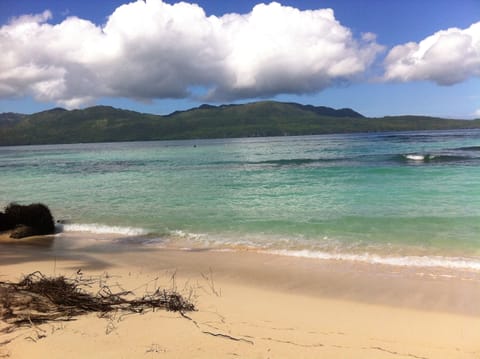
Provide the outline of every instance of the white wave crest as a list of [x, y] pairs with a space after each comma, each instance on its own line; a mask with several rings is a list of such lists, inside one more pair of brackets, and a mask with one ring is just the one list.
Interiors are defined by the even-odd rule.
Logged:
[[465, 270], [480, 270], [480, 260], [457, 257], [429, 256], [387, 256], [383, 257], [379, 255], [364, 253], [365, 254], [331, 253], [318, 251], [300, 250], [295, 251], [289, 250], [269, 250], [265, 253], [287, 256], [309, 258], [329, 260], [350, 261], [354, 261], [372, 264], [376, 264], [407, 267], [434, 267]]
[[417, 161], [423, 161], [426, 157], [423, 155], [412, 154], [408, 154], [404, 156], [406, 157], [406, 158], [410, 160]]
[[97, 234], [115, 234], [133, 236], [147, 235], [149, 232], [141, 228], [129, 227], [115, 226], [111, 226], [100, 224], [62, 224], [61, 227], [64, 232], [85, 232]]
[[415, 161], [427, 161], [435, 159], [436, 156], [435, 155], [427, 154], [404, 154], [406, 155], [402, 155], [408, 160]]

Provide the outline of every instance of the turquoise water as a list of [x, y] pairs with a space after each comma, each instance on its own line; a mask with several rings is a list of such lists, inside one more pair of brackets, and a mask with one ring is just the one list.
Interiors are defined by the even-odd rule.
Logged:
[[120, 233], [140, 243], [179, 246], [233, 249], [248, 248], [286, 254], [350, 259], [370, 256], [401, 259], [425, 256], [432, 258], [454, 258], [480, 264], [480, 131], [465, 131], [365, 134], [211, 140], [114, 143], [9, 147], [0, 147], [0, 206], [15, 201], [20, 203], [43, 202], [51, 208], [55, 218], [67, 221], [64, 230]]

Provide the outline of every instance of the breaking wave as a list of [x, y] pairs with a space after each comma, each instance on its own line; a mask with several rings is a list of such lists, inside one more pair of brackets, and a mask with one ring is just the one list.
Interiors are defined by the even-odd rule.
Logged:
[[451, 154], [433, 154], [427, 153], [423, 154], [419, 153], [411, 153], [409, 154], [405, 154], [401, 155], [400, 159], [404, 161], [411, 162], [419, 163], [424, 162], [431, 162], [435, 163], [442, 162], [456, 162], [472, 160], [474, 158], [467, 156], [463, 156]]
[[91, 223], [93, 224], [61, 224], [57, 225], [61, 231], [66, 232], [86, 232], [96, 234], [114, 234], [130, 236], [137, 236], [146, 235], [150, 233], [144, 229], [132, 227], [115, 226], [111, 226], [100, 224]]

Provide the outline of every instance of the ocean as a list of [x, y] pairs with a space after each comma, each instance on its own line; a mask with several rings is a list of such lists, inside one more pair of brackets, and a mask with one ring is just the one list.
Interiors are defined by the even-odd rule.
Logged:
[[12, 202], [26, 204], [40, 201], [49, 206], [58, 224], [59, 231], [84, 233], [102, 238], [101, 234], [117, 234], [116, 242], [129, 245], [215, 250], [248, 250], [303, 257], [375, 263], [402, 266], [438, 267], [480, 270], [480, 130], [475, 130], [378, 133], [258, 138], [81, 144], [0, 147], [0, 207]]

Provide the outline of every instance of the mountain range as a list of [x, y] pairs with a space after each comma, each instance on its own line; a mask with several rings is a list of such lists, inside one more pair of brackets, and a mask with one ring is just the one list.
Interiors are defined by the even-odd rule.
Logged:
[[69, 110], [57, 108], [32, 114], [0, 113], [0, 145], [20, 145], [128, 141], [246, 137], [324, 134], [335, 133], [457, 129], [480, 128], [480, 120], [456, 120], [422, 116], [391, 116], [379, 118], [368, 118], [350, 108], [336, 109], [327, 107], [270, 101], [263, 101], [245, 104], [212, 106], [204, 105], [185, 111], [177, 111], [164, 116], [119, 109], [108, 106], [96, 106], [78, 110]]

